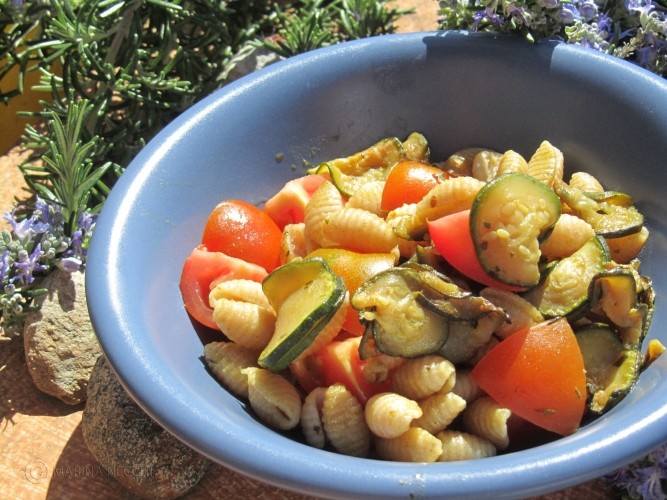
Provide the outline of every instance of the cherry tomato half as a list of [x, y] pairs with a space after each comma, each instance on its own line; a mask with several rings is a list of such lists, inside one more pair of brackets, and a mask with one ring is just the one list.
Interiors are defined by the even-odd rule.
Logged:
[[202, 243], [210, 252], [221, 252], [231, 257], [235, 257], [260, 266], [270, 272], [278, 266], [282, 233], [274, 221], [263, 211], [257, 207], [246, 202], [238, 200], [228, 200], [217, 205], [208, 218], [202, 237]]
[[381, 208], [388, 211], [393, 210], [405, 204], [414, 203], [419, 201], [434, 187], [443, 179], [447, 176], [446, 172], [432, 165], [414, 160], [401, 160], [392, 169], [387, 177], [381, 200]]

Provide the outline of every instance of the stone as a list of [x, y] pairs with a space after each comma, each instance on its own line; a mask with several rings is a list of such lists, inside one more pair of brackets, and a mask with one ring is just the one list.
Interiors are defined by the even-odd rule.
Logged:
[[91, 375], [88, 392], [88, 399], [82, 415], [82, 430], [84, 439], [91, 453], [105, 470], [133, 494], [144, 497], [165, 499], [176, 498], [185, 494], [201, 480], [210, 464], [209, 460], [185, 445], [152, 420], [128, 395], [112, 371], [105, 357], [101, 356], [95, 366]]
[[40, 286], [49, 290], [46, 294], [37, 298], [35, 302], [39, 307], [39, 311], [31, 312], [26, 318], [23, 333], [25, 356], [28, 370], [36, 386], [45, 393], [58, 398], [69, 405], [76, 405], [86, 400], [88, 381], [92, 369], [101, 352], [100, 348], [89, 318], [85, 293], [85, 275], [81, 272], [70, 273], [66, 271], [57, 269], [46, 276]]

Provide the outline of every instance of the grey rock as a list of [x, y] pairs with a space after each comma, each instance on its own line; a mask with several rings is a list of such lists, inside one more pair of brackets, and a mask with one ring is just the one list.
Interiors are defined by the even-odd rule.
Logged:
[[37, 298], [36, 302], [41, 308], [37, 311], [29, 314], [26, 319], [23, 332], [25, 356], [28, 370], [36, 386], [45, 393], [54, 396], [71, 405], [78, 404], [85, 401], [90, 373], [101, 351], [89, 318], [85, 294], [85, 275], [80, 272], [70, 273], [63, 270], [57, 270], [52, 272], [45, 278], [40, 286], [47, 289], [48, 293]]
[[82, 418], [83, 437], [90, 451], [102, 466], [126, 488], [136, 495], [149, 498], [176, 498], [186, 493], [201, 480], [210, 464], [209, 460], [186, 446], [152, 420], [127, 394], [112, 371], [105, 357], [101, 356], [94, 368], [89, 382], [88, 397]]

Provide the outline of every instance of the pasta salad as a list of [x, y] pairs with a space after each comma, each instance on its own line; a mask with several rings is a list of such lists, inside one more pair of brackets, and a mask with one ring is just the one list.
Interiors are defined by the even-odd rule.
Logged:
[[184, 262], [180, 284], [185, 306], [194, 321], [221, 332], [219, 339], [204, 346], [204, 357], [210, 370], [230, 392], [248, 402], [261, 422], [281, 432], [299, 428], [306, 444], [349, 455], [412, 462], [456, 461], [487, 457], [528, 447], [573, 433], [617, 404], [631, 389], [640, 372], [665, 350], [656, 340], [641, 351], [655, 305], [651, 279], [641, 274], [639, 255], [650, 233], [629, 194], [605, 189], [598, 179], [582, 170], [564, 178], [565, 160], [560, 149], [544, 140], [528, 159], [513, 150], [502, 152], [476, 147], [461, 149], [442, 161], [432, 161], [427, 138], [414, 132], [404, 140], [390, 137], [350, 156], [325, 162], [285, 185], [260, 209], [241, 200], [224, 200], [210, 213], [200, 244]]

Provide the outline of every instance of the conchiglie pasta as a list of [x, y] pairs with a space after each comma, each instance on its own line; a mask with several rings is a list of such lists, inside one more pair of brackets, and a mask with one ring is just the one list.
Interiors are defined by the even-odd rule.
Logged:
[[551, 233], [545, 241], [540, 244], [540, 250], [542, 254], [547, 260], [551, 261], [564, 258], [570, 256], [580, 248], [591, 238], [596, 235], [592, 226], [581, 218], [570, 214], [565, 213], [560, 216]]
[[606, 239], [612, 259], [616, 262], [622, 264], [627, 264], [636, 258], [647, 242], [649, 235], [649, 230], [644, 226], [637, 232], [626, 236], [615, 238], [608, 238]]
[[585, 192], [596, 192], [601, 193], [605, 191], [601, 183], [592, 175], [586, 172], [576, 172], [571, 175], [569, 185], [574, 188], [578, 189]]
[[384, 185], [384, 181], [375, 180], [364, 184], [358, 189], [354, 193], [349, 199], [345, 205], [346, 208], [354, 208], [361, 209], [382, 217], [386, 216], [386, 210], [382, 210], [381, 205], [382, 196]]
[[213, 373], [231, 392], [240, 397], [244, 398], [248, 398], [248, 378], [246, 374], [242, 373], [242, 369], [250, 367], [258, 367], [257, 363], [258, 353], [231, 342], [214, 342], [207, 344], [204, 348], [204, 356], [208, 366]]
[[267, 308], [271, 308], [268, 298], [264, 294], [260, 283], [252, 280], [244, 279], [233, 279], [218, 283], [209, 294], [209, 300], [211, 307], [215, 307], [215, 301], [221, 299], [226, 299], [242, 301], [255, 304]]
[[315, 244], [309, 244], [305, 234], [305, 223], [299, 223], [297, 224], [289, 224], [284, 227], [281, 240], [280, 253], [280, 264], [283, 265], [288, 263], [297, 258], [304, 258], [309, 253], [310, 249]]
[[323, 230], [329, 222], [332, 215], [342, 209], [344, 204], [341, 194], [331, 182], [327, 181], [322, 184], [314, 193], [306, 206], [304, 215], [305, 229], [305, 238], [324, 248], [332, 244], [324, 238]]
[[450, 392], [439, 392], [419, 402], [419, 405], [422, 411], [422, 416], [412, 422], [412, 426], [420, 427], [433, 434], [438, 432], [447, 428], [466, 407], [466, 401], [462, 398], [454, 393]]
[[412, 427], [403, 434], [395, 438], [389, 439], [378, 438], [375, 443], [377, 452], [379, 457], [386, 460], [409, 462], [422, 462], [429, 463], [436, 462], [442, 453], [442, 441], [427, 431], [418, 427]]
[[448, 157], [442, 166], [444, 170], [450, 171], [459, 176], [472, 176], [472, 166], [474, 157], [479, 153], [486, 150], [486, 148], [478, 147], [468, 147], [457, 151]]
[[252, 408], [260, 419], [268, 425], [280, 430], [288, 430], [296, 427], [299, 423], [301, 412], [301, 398], [296, 388], [286, 379], [278, 374], [262, 368], [249, 367], [241, 371], [248, 376], [248, 399]]
[[470, 403], [482, 395], [482, 391], [472, 378], [470, 369], [458, 369], [456, 373], [456, 381], [451, 391], [466, 401], [466, 403]]
[[367, 211], [356, 208], [344, 208], [330, 215], [322, 229], [322, 236], [323, 246], [332, 246], [341, 247], [363, 253], [390, 253], [398, 243], [398, 238], [388, 223], [380, 217]]
[[486, 395], [477, 399], [470, 404], [463, 413], [463, 420], [464, 426], [468, 432], [484, 438], [491, 442], [499, 450], [505, 449], [509, 444], [509, 438], [507, 426], [507, 421], [511, 415], [511, 411], [499, 405], [491, 398]]
[[323, 407], [326, 388], [321, 387], [317, 387], [310, 392], [304, 399], [301, 410], [300, 423], [303, 434], [307, 444], [320, 449], [324, 448], [326, 441], [326, 436], [322, 420]]
[[222, 332], [231, 340], [249, 349], [260, 350], [266, 346], [273, 335], [276, 317], [274, 310], [251, 303], [227, 299], [220, 299], [215, 302], [213, 313], [213, 319]]
[[441, 356], [435, 355], [428, 355], [422, 357], [408, 360], [397, 368], [393, 373], [391, 378], [392, 390], [410, 399], [419, 400], [431, 395], [441, 390], [448, 380], [455, 372], [455, 367], [451, 362]]
[[475, 155], [472, 162], [472, 177], [473, 177], [481, 181], [488, 182], [492, 180], [496, 177], [499, 167], [499, 163], [502, 156], [500, 153], [489, 150], [484, 150]]
[[501, 157], [498, 164], [498, 170], [496, 176], [499, 176], [510, 173], [526, 173], [528, 166], [527, 162], [522, 155], [512, 150], [507, 150]]
[[527, 169], [527, 173], [532, 176], [551, 187], [557, 186], [563, 179], [564, 165], [564, 160], [562, 152], [548, 141], [544, 140], [540, 145], [528, 162]]
[[415, 217], [415, 223], [420, 225], [425, 224], [427, 220], [431, 220], [470, 208], [477, 193], [485, 183], [472, 177], [452, 177], [444, 180], [433, 188], [429, 192], [421, 201], [417, 203]]
[[354, 395], [341, 384], [335, 384], [326, 389], [324, 397], [322, 416], [322, 420], [327, 439], [336, 450], [342, 454], [360, 457], [366, 457], [370, 449], [371, 435], [364, 417], [364, 410]]
[[389, 377], [389, 375], [392, 370], [405, 363], [405, 358], [389, 356], [384, 354], [380, 354], [367, 359], [362, 366], [362, 372], [365, 379], [369, 382], [378, 383], [385, 382]]
[[422, 415], [422, 410], [417, 402], [391, 392], [377, 394], [367, 401], [365, 409], [365, 419], [369, 428], [374, 435], [384, 438], [391, 439], [399, 436], [409, 429], [412, 421]]
[[442, 442], [442, 453], [438, 460], [442, 462], [447, 462], [467, 460], [485, 458], [495, 456], [497, 453], [495, 446], [489, 441], [478, 436], [464, 432], [450, 430], [446, 430], [438, 433], [436, 437]]

